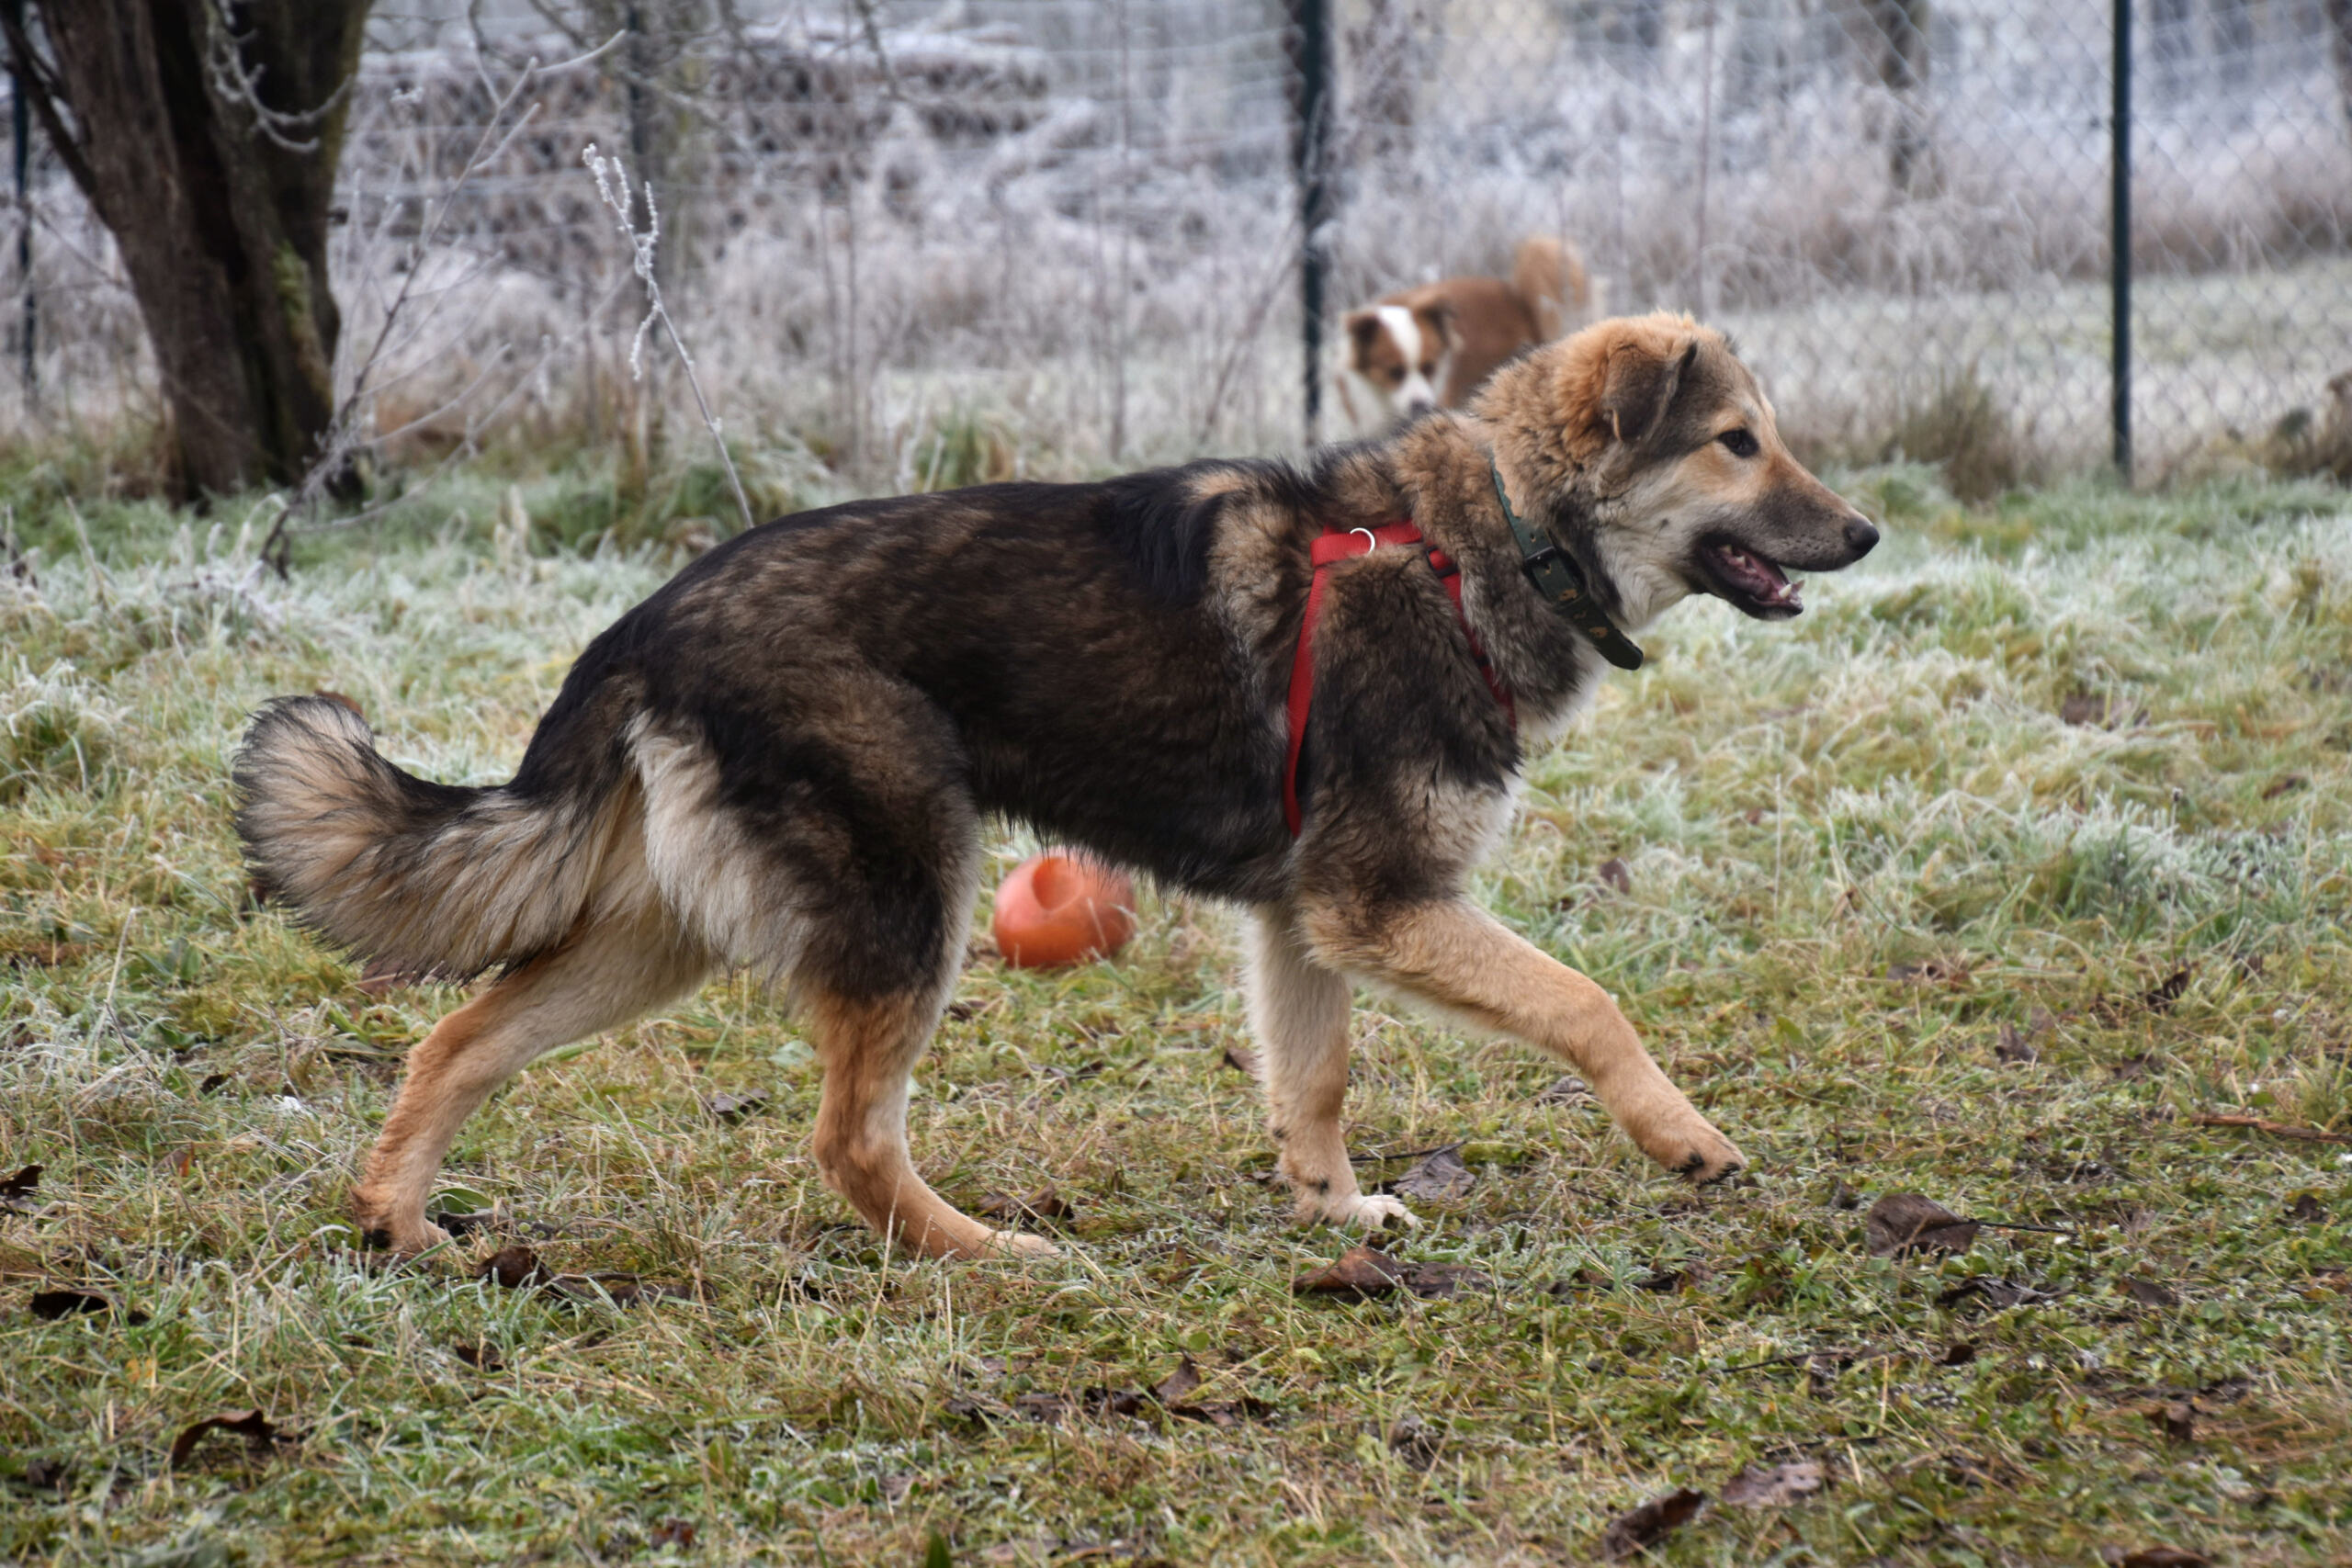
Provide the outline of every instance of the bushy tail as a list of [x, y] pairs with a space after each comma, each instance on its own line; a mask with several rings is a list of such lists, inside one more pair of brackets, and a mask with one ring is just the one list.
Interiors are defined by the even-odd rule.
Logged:
[[1591, 320], [1593, 306], [1591, 285], [1579, 251], [1566, 241], [1548, 236], [1532, 236], [1521, 242], [1515, 252], [1511, 277], [1512, 287], [1532, 311], [1542, 341], [1549, 342]]
[[413, 976], [468, 978], [497, 964], [514, 965], [554, 945], [571, 930], [593, 893], [617, 800], [574, 795], [527, 798], [508, 786], [472, 788], [432, 784], [396, 768], [375, 750], [369, 728], [355, 710], [330, 697], [277, 699], [257, 713], [236, 759], [237, 826], [257, 888], [292, 907], [304, 925], [381, 971]]

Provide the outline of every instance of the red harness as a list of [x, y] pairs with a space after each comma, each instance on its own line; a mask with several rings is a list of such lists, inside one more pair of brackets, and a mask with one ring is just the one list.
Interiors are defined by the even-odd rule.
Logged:
[[[1371, 528], [1346, 529], [1329, 526], [1312, 546], [1313, 574], [1294, 663], [1288, 697], [1288, 744], [1283, 784], [1283, 806], [1288, 829], [1295, 838], [1301, 832], [1302, 815], [1297, 790], [1297, 775], [1314, 687], [1313, 636], [1320, 615], [1328, 570], [1338, 562], [1366, 554], [1383, 545], [1421, 545], [1424, 536], [1408, 518]], [[1515, 727], [1515, 706], [1461, 608], [1462, 587], [1458, 567], [1440, 549], [1426, 547], [1424, 557], [1445, 586], [1482, 677]]]

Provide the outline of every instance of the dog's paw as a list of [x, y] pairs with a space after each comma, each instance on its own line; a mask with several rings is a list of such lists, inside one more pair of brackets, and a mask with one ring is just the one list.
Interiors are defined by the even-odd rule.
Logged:
[[402, 1257], [413, 1257], [448, 1243], [452, 1238], [447, 1231], [424, 1217], [421, 1206], [403, 1215], [399, 1205], [362, 1190], [352, 1196], [349, 1209], [366, 1247], [389, 1250]]
[[1746, 1168], [1746, 1158], [1738, 1148], [1712, 1127], [1707, 1127], [1703, 1136], [1691, 1139], [1679, 1159], [1668, 1162], [1676, 1172], [1695, 1186], [1708, 1186], [1729, 1179]]
[[1401, 1201], [1389, 1195], [1356, 1193], [1342, 1197], [1320, 1197], [1312, 1206], [1303, 1206], [1303, 1219], [1343, 1226], [1360, 1225], [1367, 1230], [1382, 1230], [1393, 1224], [1404, 1228], [1417, 1227], [1420, 1222]]
[[1061, 1249], [1046, 1238], [1032, 1234], [1008, 1230], [999, 1230], [989, 1233], [988, 1248], [990, 1255], [1024, 1260], [1055, 1258], [1062, 1256]]

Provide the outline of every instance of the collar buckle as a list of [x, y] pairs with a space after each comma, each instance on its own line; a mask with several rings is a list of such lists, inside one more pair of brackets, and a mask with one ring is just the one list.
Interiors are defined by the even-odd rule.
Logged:
[[1621, 669], [1634, 670], [1644, 664], [1644, 651], [1612, 623], [1592, 596], [1579, 563], [1555, 541], [1527, 526], [1511, 507], [1498, 468], [1489, 455], [1489, 470], [1496, 496], [1521, 552], [1522, 570], [1532, 586], [1550, 605], [1577, 627], [1609, 662]]

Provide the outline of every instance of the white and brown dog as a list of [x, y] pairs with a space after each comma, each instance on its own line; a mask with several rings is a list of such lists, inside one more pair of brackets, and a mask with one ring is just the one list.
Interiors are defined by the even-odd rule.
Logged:
[[1358, 379], [1395, 420], [1408, 420], [1438, 407], [1460, 408], [1497, 368], [1527, 348], [1546, 343], [1585, 323], [1592, 315], [1592, 289], [1579, 253], [1565, 240], [1534, 235], [1518, 245], [1510, 279], [1476, 276], [1453, 277], [1391, 294], [1345, 316], [1347, 366], [1340, 380], [1340, 402], [1352, 422], [1362, 423], [1348, 382]]

